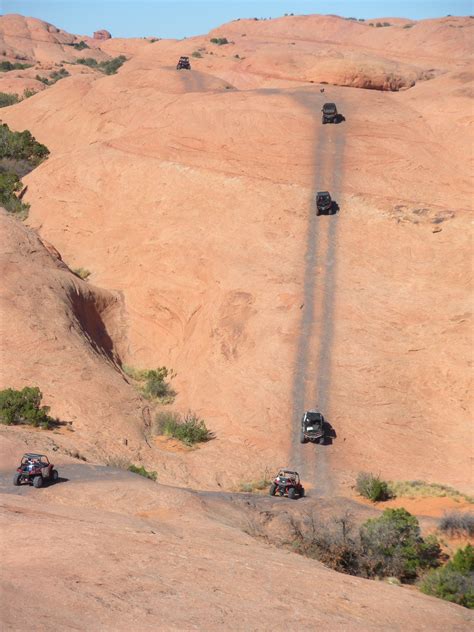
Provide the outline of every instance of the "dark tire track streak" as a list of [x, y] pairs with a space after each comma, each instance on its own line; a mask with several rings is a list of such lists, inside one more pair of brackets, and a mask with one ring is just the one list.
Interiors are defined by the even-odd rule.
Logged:
[[[330, 420], [331, 416], [330, 399], [332, 373], [332, 359], [331, 354], [334, 335], [334, 313], [337, 267], [337, 242], [339, 215], [325, 216], [316, 216], [314, 197], [317, 190], [328, 190], [336, 201], [340, 200], [342, 190], [344, 146], [344, 130], [338, 125], [323, 125], [317, 119], [314, 149], [315, 171], [313, 185], [314, 189], [310, 207], [306, 243], [304, 282], [304, 305], [296, 353], [292, 393], [293, 434], [291, 462], [307, 481], [315, 484], [317, 496], [331, 495], [332, 487], [330, 468], [330, 451], [327, 446], [299, 443], [300, 419], [305, 409], [318, 408]], [[323, 98], [316, 94], [302, 92], [295, 95], [297, 102], [319, 118], [322, 102], [330, 99], [327, 95]], [[317, 275], [318, 263], [325, 277], [321, 286]]]

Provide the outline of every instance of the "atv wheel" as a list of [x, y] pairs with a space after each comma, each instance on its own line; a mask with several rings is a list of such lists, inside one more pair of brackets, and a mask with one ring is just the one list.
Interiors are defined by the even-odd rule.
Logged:
[[54, 484], [55, 483], [57, 482], [59, 478], [59, 474], [58, 474], [57, 470], [53, 469], [51, 473], [51, 480]]
[[300, 442], [301, 444], [305, 444], [307, 441], [307, 440], [303, 432], [301, 432], [300, 435]]
[[319, 445], [325, 445], [325, 437], [323, 436], [319, 438]]
[[19, 486], [21, 483], [21, 474], [19, 473], [15, 473], [13, 479], [13, 483], [15, 486]]
[[35, 476], [33, 480], [33, 486], [36, 488], [41, 488], [43, 485], [43, 480], [42, 476]]
[[296, 489], [293, 487], [292, 487], [288, 489], [288, 498], [291, 499], [296, 499]]
[[305, 489], [302, 487], [301, 487], [299, 495], [300, 495], [300, 498], [303, 498], [305, 495]]
[[274, 483], [270, 485], [269, 494], [274, 497], [277, 489], [277, 485]]

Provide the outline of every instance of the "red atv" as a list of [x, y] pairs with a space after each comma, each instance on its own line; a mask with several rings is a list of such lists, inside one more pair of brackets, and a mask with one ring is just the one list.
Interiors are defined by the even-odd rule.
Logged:
[[278, 495], [282, 496], [286, 496], [291, 499], [301, 498], [305, 496], [305, 491], [300, 481], [299, 475], [296, 471], [284, 470], [280, 470], [270, 487], [269, 494], [272, 496]]
[[44, 455], [31, 453], [25, 453], [22, 458], [20, 465], [14, 475], [13, 484], [17, 486], [25, 483], [32, 484], [35, 488], [39, 488], [43, 486], [45, 482], [50, 482], [54, 483], [58, 481], [59, 476], [57, 470], [54, 469], [54, 465], [50, 463], [48, 457]]

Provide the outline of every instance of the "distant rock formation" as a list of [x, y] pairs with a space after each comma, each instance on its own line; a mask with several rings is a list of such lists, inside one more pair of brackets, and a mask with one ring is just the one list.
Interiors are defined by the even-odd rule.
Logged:
[[110, 32], [104, 29], [103, 29], [95, 32], [94, 32], [93, 37], [94, 39], [103, 40], [107, 40], [112, 38], [110, 37], [112, 37]]

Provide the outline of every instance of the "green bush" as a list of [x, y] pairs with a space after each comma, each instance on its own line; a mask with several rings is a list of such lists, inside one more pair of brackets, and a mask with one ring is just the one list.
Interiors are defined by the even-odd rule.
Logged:
[[204, 421], [198, 417], [195, 413], [189, 412], [183, 416], [176, 412], [162, 411], [156, 415], [156, 428], [159, 433], [175, 438], [190, 446], [196, 443], [209, 441], [213, 437], [211, 432], [207, 428]]
[[12, 70], [21, 70], [26, 69], [32, 67], [32, 64], [12, 63], [8, 61], [3, 61], [1, 62], [0, 63], [0, 72], [8, 72]]
[[25, 88], [24, 92], [23, 93], [23, 98], [26, 99], [37, 94], [37, 91], [31, 89]]
[[121, 56], [116, 57], [109, 61], [105, 62], [101, 62], [99, 65], [99, 69], [103, 72], [108, 75], [115, 74], [127, 59], [124, 55], [119, 55]]
[[135, 381], [140, 383], [140, 391], [147, 399], [158, 399], [163, 403], [171, 403], [176, 395], [175, 391], [171, 388], [169, 384], [166, 380], [169, 376], [171, 378], [175, 376], [172, 370], [170, 370], [163, 366], [153, 370], [138, 370], [131, 367], [124, 366], [123, 369], [125, 373]]
[[22, 218], [26, 217], [30, 206], [18, 199], [16, 195], [23, 188], [18, 173], [24, 174], [30, 171], [48, 156], [49, 152], [45, 145], [38, 143], [28, 130], [21, 132], [15, 132], [10, 130], [7, 124], [1, 124], [0, 129], [0, 204], [8, 211], [16, 214]]
[[0, 92], [0, 108], [9, 106], [15, 104], [19, 102], [19, 98], [17, 94], [11, 93], [6, 93]]
[[127, 59], [123, 54], [119, 56], [107, 61], [98, 62], [93, 58], [80, 58], [76, 60], [77, 64], [85, 65], [91, 68], [96, 69], [108, 75], [115, 74]]
[[96, 59], [92, 58], [77, 58], [76, 63], [81, 65], [85, 65], [89, 67], [94, 68], [98, 66], [98, 63]]
[[349, 512], [335, 518], [328, 522], [321, 522], [316, 514], [309, 514], [303, 518], [303, 522], [298, 524], [295, 519], [290, 520], [293, 530], [292, 546], [299, 553], [320, 561], [329, 567], [340, 572], [372, 579], [376, 578], [393, 577], [405, 582], [412, 581], [425, 569], [438, 566], [441, 550], [435, 538], [429, 537], [424, 540], [421, 536], [417, 519], [403, 509], [389, 510], [385, 511], [379, 518], [368, 520], [357, 531], [352, 517]]
[[379, 476], [376, 476], [370, 473], [362, 472], [358, 474], [355, 487], [357, 492], [362, 496], [369, 499], [374, 502], [387, 500], [391, 496], [389, 490], [388, 485], [385, 481], [381, 480]]
[[38, 387], [25, 387], [21, 391], [13, 389], [7, 389], [0, 391], [0, 422], [7, 425], [20, 424], [28, 424], [37, 427], [50, 428], [56, 421], [48, 415], [49, 411], [49, 407], [45, 406], [40, 406], [42, 398], [42, 393]]
[[73, 48], [74, 48], [77, 50], [81, 50], [88, 49], [90, 48], [87, 43], [82, 40], [80, 42], [72, 44]]
[[46, 146], [38, 142], [27, 129], [21, 132], [11, 131], [6, 123], [0, 125], [0, 158], [11, 158], [19, 160], [22, 159], [29, 161], [32, 166], [36, 166], [49, 155], [49, 151]]
[[386, 509], [379, 518], [370, 519], [361, 526], [360, 535], [367, 575], [371, 577], [380, 577], [393, 576], [405, 581], [416, 579], [419, 570], [438, 566], [441, 550], [436, 538], [430, 536], [425, 540], [421, 537], [418, 519], [402, 508], [398, 509]]
[[451, 561], [441, 568], [430, 572], [424, 577], [420, 584], [420, 588], [422, 592], [471, 609], [474, 609], [474, 546], [468, 545], [463, 549], [459, 549], [456, 553]]
[[211, 37], [210, 42], [219, 46], [228, 44], [230, 42], [226, 39], [228, 38], [212, 38]]
[[192, 57], [197, 58], [201, 58], [203, 57], [200, 51], [195, 51], [192, 53]]
[[152, 480], [155, 481], [157, 480], [157, 472], [155, 471], [148, 471], [142, 466], [136, 466], [132, 464], [130, 464], [128, 468], [128, 471], [132, 472]]
[[474, 548], [470, 543], [463, 549], [458, 549], [453, 558], [451, 562], [449, 563], [453, 569], [464, 574], [468, 574], [474, 572]]
[[22, 183], [16, 174], [11, 172], [4, 172], [0, 171], [0, 206], [2, 206], [9, 212], [17, 215], [23, 218], [26, 217], [29, 209], [29, 204], [24, 203], [15, 196], [22, 188]]

